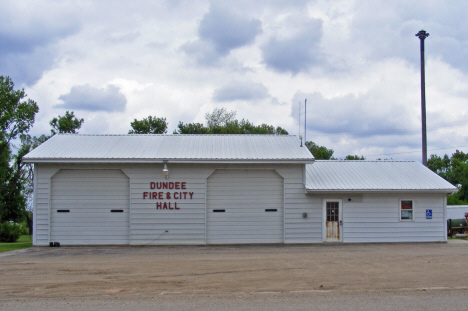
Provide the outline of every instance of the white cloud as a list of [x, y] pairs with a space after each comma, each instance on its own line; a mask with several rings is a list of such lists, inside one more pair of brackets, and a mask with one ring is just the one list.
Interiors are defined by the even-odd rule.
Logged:
[[322, 20], [306, 17], [303, 15], [293, 15], [280, 22], [280, 27], [277, 34], [269, 39], [269, 40], [262, 48], [263, 56], [265, 64], [275, 70], [282, 72], [289, 72], [295, 74], [302, 71], [307, 72], [312, 65], [317, 64], [322, 58], [320, 47], [320, 42], [322, 34]]
[[217, 2], [213, 2], [208, 13], [204, 15], [199, 24], [198, 31], [198, 35], [199, 39], [185, 43], [181, 49], [190, 55], [194, 55], [200, 64], [211, 65], [217, 62], [219, 58], [226, 56], [232, 50], [253, 43], [257, 35], [261, 33], [261, 22], [257, 19], [251, 19], [240, 13], [227, 9]]
[[265, 98], [269, 96], [268, 90], [262, 83], [246, 82], [235, 81], [221, 87], [214, 92], [213, 99], [218, 102], [226, 102], [240, 100], [248, 101], [249, 100], [254, 101]]
[[73, 86], [68, 94], [61, 95], [59, 99], [63, 101], [63, 105], [58, 106], [57, 108], [93, 111], [105, 111], [109, 112], [118, 111], [124, 112], [127, 101], [124, 95], [120, 93], [119, 88], [113, 85], [109, 85], [104, 89], [95, 88], [89, 85], [83, 85], [81, 86]]
[[28, 2], [28, 4], [22, 4], [16, 1], [4, 1], [0, 13], [0, 74], [7, 75], [14, 79], [17, 85], [23, 84], [31, 85], [38, 81], [45, 70], [51, 69], [57, 54], [54, 48], [54, 44], [65, 38], [78, 32], [81, 26], [81, 24], [73, 9], [73, 5], [61, 3], [40, 3]]
[[[29, 1], [27, 6], [17, 1], [4, 1], [0, 15], [0, 74], [11, 76], [18, 87], [25, 85], [28, 96], [38, 102], [40, 109], [32, 134], [49, 133], [49, 120], [69, 109], [86, 121], [79, 133], [127, 133], [132, 120], [154, 115], [168, 118], [170, 133], [180, 122], [203, 122], [205, 113], [223, 106], [256, 124], [265, 123], [285, 128], [292, 134], [299, 134], [297, 103], [308, 97], [308, 138], [335, 150], [335, 155], [344, 156], [348, 154], [371, 155], [399, 153], [392, 158], [420, 160], [420, 110], [419, 39], [413, 35], [423, 28], [431, 34], [426, 43], [426, 80], [429, 150], [468, 145], [465, 123], [468, 113], [468, 63], [464, 61], [468, 50], [468, 37], [463, 28], [468, 7], [464, 2], [412, 1], [282, 1], [138, 1], [61, 2], [47, 1]], [[112, 84], [118, 90], [105, 89]], [[455, 150], [439, 150], [439, 154]]]

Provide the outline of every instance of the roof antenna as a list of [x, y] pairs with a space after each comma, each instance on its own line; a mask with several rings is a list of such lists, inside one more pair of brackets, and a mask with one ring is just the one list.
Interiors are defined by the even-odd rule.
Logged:
[[301, 124], [300, 120], [301, 116], [300, 118], [301, 114], [301, 104], [299, 101], [299, 111], [298, 115], [299, 125], [299, 136], [301, 136]]
[[304, 141], [305, 145], [307, 141], [306, 137], [307, 131], [306, 123], [307, 119], [306, 121], [307, 116], [306, 111], [307, 99], [305, 99], [305, 117], [304, 128], [305, 126], [304, 133]]
[[301, 145], [300, 145], [302, 148], [302, 142], [301, 127], [301, 121], [300, 123], [301, 116], [300, 118], [301, 114], [301, 104], [299, 101], [298, 105], [299, 103], [299, 110], [298, 108], [299, 112], [298, 118], [299, 126], [299, 138], [301, 141]]

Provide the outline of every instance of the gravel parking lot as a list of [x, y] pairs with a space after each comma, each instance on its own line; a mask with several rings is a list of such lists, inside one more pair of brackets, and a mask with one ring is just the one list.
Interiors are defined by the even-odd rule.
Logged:
[[[43, 304], [44, 310], [51, 309], [50, 302], [72, 306], [92, 304], [113, 301], [122, 305], [136, 303], [142, 307], [146, 302], [150, 308], [155, 303], [165, 304], [167, 310], [175, 310], [185, 303], [188, 309], [210, 309], [204, 301], [221, 301], [212, 310], [220, 309], [224, 301], [237, 300], [255, 304], [264, 299], [263, 308], [273, 303], [273, 307], [279, 307], [282, 300], [286, 307], [303, 301], [309, 310], [319, 305], [307, 303], [309, 298], [315, 297], [314, 302], [327, 301], [326, 297], [339, 297], [353, 301], [357, 297], [376, 297], [391, 302], [394, 295], [414, 297], [427, 294], [428, 300], [414, 300], [426, 303], [438, 297], [453, 297], [457, 303], [468, 307], [468, 268], [467, 264], [468, 242], [462, 242], [410, 244], [362, 244], [243, 246], [169, 246], [147, 247], [64, 247], [56, 248], [40, 247], [0, 254], [0, 310], [15, 310], [15, 306], [26, 307], [31, 304], [38, 311]], [[426, 310], [436, 310], [435, 305], [430, 303]], [[388, 310], [385, 303], [381, 303], [381, 310]], [[330, 306], [338, 301], [330, 300]]]

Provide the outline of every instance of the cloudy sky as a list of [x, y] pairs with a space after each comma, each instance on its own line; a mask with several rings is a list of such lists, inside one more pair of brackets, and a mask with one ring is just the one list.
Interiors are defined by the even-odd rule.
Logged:
[[292, 135], [304, 134], [304, 100], [307, 99], [307, 139], [335, 150], [336, 158], [352, 154], [364, 155], [367, 159], [388, 158], [406, 160], [421, 160], [420, 77], [419, 39], [414, 35], [423, 28], [431, 34], [426, 40], [426, 81], [428, 144], [429, 154], [450, 154], [458, 149], [468, 152], [468, 33], [467, 29], [468, 1], [390, 1], [384, 0], [362, 1], [281, 1], [187, 1], [179, 0], [157, 1], [28, 1], [2, 1], [0, 13], [0, 75], [10, 75], [17, 88], [24, 88], [29, 96], [41, 107], [31, 134], [37, 135], [50, 133], [50, 119], [71, 110], [86, 121], [79, 133], [100, 134], [126, 134], [130, 128], [130, 121], [151, 115], [168, 118], [170, 134], [180, 122], [204, 122], [204, 114], [221, 107], [236, 111], [239, 119], [245, 118], [256, 124], [265, 123], [286, 128]]

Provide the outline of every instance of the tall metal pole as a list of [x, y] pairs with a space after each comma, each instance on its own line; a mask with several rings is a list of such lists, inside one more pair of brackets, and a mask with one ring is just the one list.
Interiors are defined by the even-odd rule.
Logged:
[[419, 37], [420, 41], [420, 47], [421, 69], [421, 107], [422, 129], [422, 164], [427, 166], [427, 144], [426, 121], [426, 110], [425, 87], [425, 75], [424, 52], [424, 40], [430, 35], [425, 30], [421, 30], [414, 36]]

